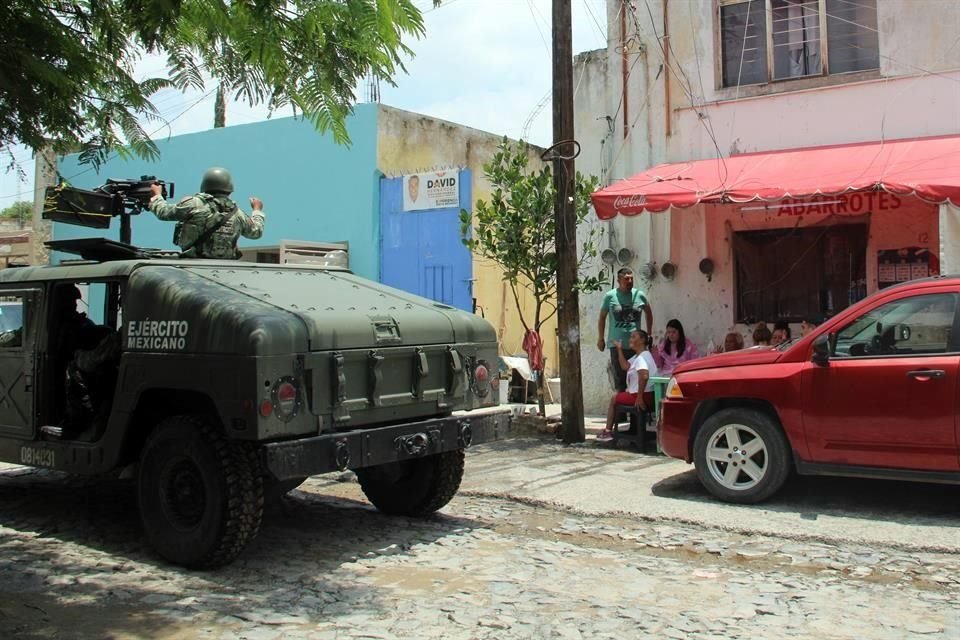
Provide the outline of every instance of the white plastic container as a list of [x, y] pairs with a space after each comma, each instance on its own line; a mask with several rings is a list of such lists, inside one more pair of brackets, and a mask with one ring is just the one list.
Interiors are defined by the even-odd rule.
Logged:
[[558, 404], [561, 402], [561, 380], [558, 376], [557, 378], [547, 378], [547, 384], [549, 388], [549, 393], [547, 398], [548, 402], [552, 396], [552, 402]]

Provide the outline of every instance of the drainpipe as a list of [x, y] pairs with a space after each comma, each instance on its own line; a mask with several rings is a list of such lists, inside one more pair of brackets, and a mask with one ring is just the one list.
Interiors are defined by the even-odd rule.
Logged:
[[629, 136], [628, 113], [628, 75], [629, 75], [627, 63], [627, 13], [628, 9], [627, 4], [628, 0], [622, 0], [621, 15], [621, 31], [620, 38], [621, 60], [622, 82], [623, 122], [623, 138], [625, 139]]
[[668, 138], [672, 135], [671, 114], [670, 85], [670, 51], [668, 10], [669, 0], [663, 0], [663, 40], [664, 62], [665, 95], [666, 125], [665, 131]]

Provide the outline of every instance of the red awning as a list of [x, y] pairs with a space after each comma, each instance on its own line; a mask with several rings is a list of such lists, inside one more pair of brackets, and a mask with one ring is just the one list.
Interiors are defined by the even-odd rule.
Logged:
[[725, 158], [658, 165], [644, 172], [599, 190], [591, 196], [599, 219], [611, 219], [618, 214], [637, 215], [644, 211], [659, 212], [672, 207], [687, 207], [702, 203], [741, 203], [754, 201], [773, 202], [786, 198], [806, 198], [818, 195], [837, 195], [853, 191], [883, 190], [901, 195], [912, 195], [931, 203], [941, 203], [948, 200], [960, 207], [960, 135], [841, 145], [738, 155]]

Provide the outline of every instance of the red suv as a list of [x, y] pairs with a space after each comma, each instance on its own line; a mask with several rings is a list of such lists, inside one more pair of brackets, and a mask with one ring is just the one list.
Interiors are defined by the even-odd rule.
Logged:
[[658, 425], [658, 439], [665, 454], [694, 463], [701, 483], [715, 496], [729, 502], [754, 503], [770, 497], [781, 488], [792, 469], [803, 475], [837, 475], [953, 483], [960, 483], [960, 422], [958, 418], [958, 382], [960, 371], [960, 277], [948, 276], [909, 282], [882, 290], [838, 314], [803, 338], [776, 348], [753, 348], [690, 361], [677, 368], [666, 389]]

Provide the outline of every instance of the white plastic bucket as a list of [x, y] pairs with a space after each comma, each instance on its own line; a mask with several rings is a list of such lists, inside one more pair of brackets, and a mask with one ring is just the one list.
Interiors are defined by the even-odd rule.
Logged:
[[549, 394], [547, 400], [549, 401], [551, 396], [554, 403], [561, 403], [561, 378], [547, 378], [547, 384], [549, 388]]

